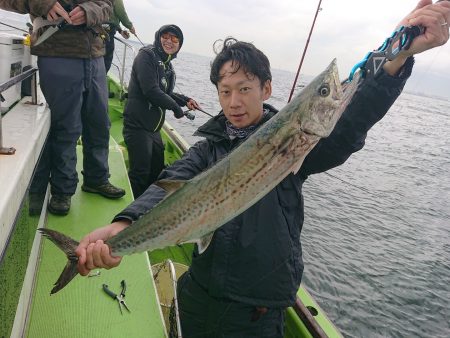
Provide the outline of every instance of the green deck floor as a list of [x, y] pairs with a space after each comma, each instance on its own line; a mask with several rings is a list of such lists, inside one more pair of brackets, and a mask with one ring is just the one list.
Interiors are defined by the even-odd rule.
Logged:
[[[100, 277], [85, 277], [77, 276], [65, 289], [50, 297], [50, 291], [66, 262], [64, 254], [49, 241], [43, 240], [41, 258], [37, 274], [27, 333], [27, 337], [35, 338], [70, 337], [134, 337], [165, 337], [165, 332], [160, 315], [160, 309], [156, 299], [152, 279], [149, 272], [147, 255], [143, 253], [124, 257], [120, 266], [111, 270], [101, 270]], [[47, 227], [60, 231], [77, 240], [94, 229], [110, 222], [113, 216], [129, 204], [131, 200], [131, 192], [122, 156], [115, 143], [111, 140], [109, 163], [112, 183], [127, 189], [127, 196], [118, 200], [109, 200], [98, 195], [81, 192], [81, 181], [74, 197], [69, 215], [60, 217], [48, 214]], [[117, 302], [102, 292], [102, 283], [108, 284], [112, 290], [120, 292], [120, 282], [124, 278], [127, 283], [126, 301], [132, 312], [121, 315]], [[82, 163], [81, 147], [78, 151], [78, 164]]]

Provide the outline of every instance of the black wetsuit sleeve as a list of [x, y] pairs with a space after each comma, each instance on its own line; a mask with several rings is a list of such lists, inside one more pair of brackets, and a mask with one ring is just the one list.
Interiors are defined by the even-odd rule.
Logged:
[[171, 93], [171, 97], [181, 106], [186, 106], [187, 102], [191, 99], [190, 98], [182, 94], [176, 93]]
[[136, 57], [134, 66], [135, 68], [135, 73], [139, 82], [139, 85], [145, 97], [152, 105], [173, 111], [176, 113], [183, 115], [182, 109], [176, 101], [162, 90], [159, 83], [158, 74], [158, 66], [155, 57], [151, 54], [141, 50]]

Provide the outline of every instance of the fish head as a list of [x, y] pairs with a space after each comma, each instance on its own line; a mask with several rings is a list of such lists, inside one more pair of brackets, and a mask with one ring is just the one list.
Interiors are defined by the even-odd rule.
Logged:
[[327, 137], [331, 132], [356, 91], [359, 79], [354, 79], [352, 84], [344, 87], [341, 83], [339, 77], [336, 59], [334, 59], [326, 69], [309, 83], [297, 96], [293, 101], [298, 112], [296, 116], [297, 122], [300, 128], [304, 133], [322, 138]]

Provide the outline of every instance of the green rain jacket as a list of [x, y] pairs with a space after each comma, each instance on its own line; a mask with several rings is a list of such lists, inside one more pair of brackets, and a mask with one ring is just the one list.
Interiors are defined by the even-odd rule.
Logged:
[[132, 29], [133, 25], [128, 16], [125, 9], [124, 4], [122, 0], [114, 0], [113, 12], [108, 22], [118, 28], [120, 27], [120, 23], [128, 29]]

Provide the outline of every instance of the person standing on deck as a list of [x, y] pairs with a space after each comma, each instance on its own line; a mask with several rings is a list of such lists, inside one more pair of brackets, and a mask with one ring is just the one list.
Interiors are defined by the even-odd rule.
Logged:
[[111, 16], [108, 21], [109, 29], [108, 33], [109, 37], [105, 43], [105, 53], [104, 57], [106, 74], [108, 72], [112, 63], [114, 53], [115, 45], [114, 37], [117, 31], [126, 39], [130, 38], [129, 37], [128, 31], [121, 29], [120, 24], [127, 28], [133, 35], [137, 35], [135, 29], [126, 12], [123, 0], [113, 0], [113, 11]]
[[[418, 25], [424, 27], [424, 34], [415, 38], [409, 49], [401, 52], [395, 60], [386, 63], [377, 76], [363, 81], [329, 137], [320, 140], [306, 157], [298, 173], [289, 175], [269, 193], [251, 207], [216, 230], [208, 247], [202, 254], [195, 249], [189, 271], [178, 280], [178, 297], [183, 337], [261, 337], [283, 338], [285, 308], [294, 303], [303, 272], [302, 252], [300, 234], [304, 219], [302, 187], [309, 175], [326, 171], [343, 163], [355, 152], [363, 148], [368, 131], [384, 116], [400, 94], [413, 69], [414, 55], [446, 43], [449, 38], [450, 2], [445, 1], [434, 4], [429, 0], [421, 0], [415, 9], [401, 21], [400, 25]], [[170, 180], [188, 180], [206, 170], [240, 144], [253, 132], [277, 113], [276, 109], [264, 103], [270, 96], [272, 91], [270, 65], [266, 56], [252, 44], [226, 39], [222, 49], [212, 63], [210, 78], [217, 89], [222, 111], [198, 129], [197, 135], [206, 137], [190, 148], [183, 158], [164, 170], [158, 178]], [[146, 192], [113, 219], [113, 223], [92, 232], [81, 240], [76, 252], [79, 257], [77, 270], [85, 276], [94, 268], [111, 268], [120, 264], [121, 257], [111, 257], [109, 247], [103, 242], [127, 227], [164, 198], [166, 191], [153, 184]]]
[[177, 55], [183, 43], [183, 35], [181, 30], [177, 25], [163, 25], [155, 34], [154, 45], [141, 48], [133, 63], [128, 92], [128, 98], [124, 113], [124, 126], [123, 133], [129, 156], [129, 176], [133, 192], [135, 198], [139, 197], [157, 178], [164, 167], [164, 147], [160, 132], [165, 120], [165, 113], [166, 109], [173, 111], [176, 118], [182, 118], [185, 114], [180, 106], [187, 106], [191, 111], [200, 108], [196, 101], [184, 95], [173, 92], [176, 80], [176, 76], [171, 62]]
[[[75, 192], [78, 182], [76, 144], [81, 134], [83, 145], [83, 191], [100, 194], [108, 198], [119, 198], [125, 195], [125, 191], [112, 185], [109, 181], [109, 168], [108, 164], [110, 123], [107, 111], [107, 91], [105, 67], [103, 58], [105, 33], [100, 25], [111, 16], [112, 6], [111, 0], [84, 0], [59, 2], [54, 0], [1, 0], [0, 4], [2, 8], [24, 14], [29, 13], [32, 19], [34, 28], [31, 41], [31, 53], [38, 56], [40, 86], [51, 111], [51, 124], [50, 131], [30, 188], [30, 213], [38, 212], [49, 181], [51, 186], [51, 198], [47, 208], [52, 214], [65, 215], [70, 211], [71, 197]], [[65, 25], [41, 43], [36, 45], [37, 40], [49, 27], [66, 20]]]

